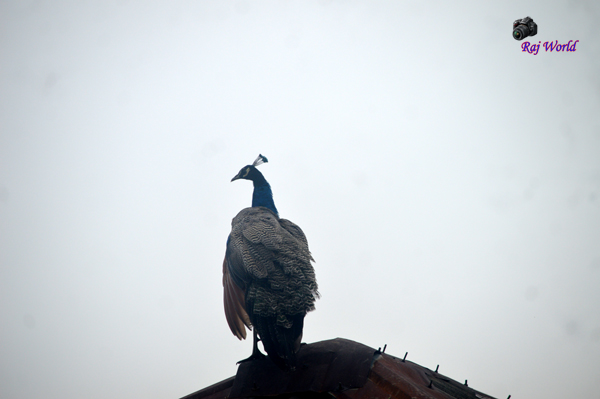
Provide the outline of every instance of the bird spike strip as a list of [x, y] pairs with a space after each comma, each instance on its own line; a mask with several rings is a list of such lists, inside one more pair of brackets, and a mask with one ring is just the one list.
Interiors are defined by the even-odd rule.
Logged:
[[268, 161], [268, 159], [264, 156], [260, 154], [259, 155], [253, 163], [252, 165], [255, 166], [261, 165], [261, 164], [269, 162]]

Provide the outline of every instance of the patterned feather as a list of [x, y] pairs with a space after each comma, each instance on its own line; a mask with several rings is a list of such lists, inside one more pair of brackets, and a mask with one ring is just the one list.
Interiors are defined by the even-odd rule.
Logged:
[[305, 236], [300, 228], [288, 220], [280, 219], [271, 211], [263, 207], [244, 208], [232, 221], [232, 230], [227, 248], [227, 256], [229, 263], [229, 268], [237, 278], [238, 285], [246, 287], [246, 305], [252, 305], [247, 309], [251, 314], [266, 317], [276, 317], [278, 325], [289, 328], [291, 324], [289, 317], [298, 314], [305, 314], [314, 309], [315, 298], [319, 296], [314, 270], [311, 263], [312, 259]]

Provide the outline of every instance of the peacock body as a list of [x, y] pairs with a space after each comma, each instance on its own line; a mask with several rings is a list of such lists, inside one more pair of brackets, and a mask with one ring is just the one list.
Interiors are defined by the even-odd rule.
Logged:
[[260, 339], [269, 357], [282, 369], [293, 369], [296, 365], [296, 353], [300, 345], [305, 314], [314, 309], [315, 299], [319, 296], [317, 283], [307, 240], [300, 227], [288, 220], [279, 218], [270, 186], [262, 174], [256, 169], [256, 165], [268, 161], [261, 154], [253, 165], [245, 166], [232, 180], [243, 179], [252, 180], [254, 184], [252, 207], [243, 209], [232, 221], [232, 229], [228, 238], [223, 270], [224, 300], [226, 317], [232, 332], [240, 339], [246, 339], [246, 328], [254, 328], [254, 345], [251, 359], [262, 355], [256, 345]]

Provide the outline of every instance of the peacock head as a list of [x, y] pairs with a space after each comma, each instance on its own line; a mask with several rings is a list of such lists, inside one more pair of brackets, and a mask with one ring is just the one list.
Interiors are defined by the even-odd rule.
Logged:
[[262, 173], [255, 167], [263, 163], [267, 163], [268, 161], [266, 157], [259, 154], [259, 155], [252, 165], [248, 165], [243, 167], [236, 176], [232, 178], [232, 182], [236, 180], [243, 179], [249, 180], [256, 181], [261, 179], [264, 180]]

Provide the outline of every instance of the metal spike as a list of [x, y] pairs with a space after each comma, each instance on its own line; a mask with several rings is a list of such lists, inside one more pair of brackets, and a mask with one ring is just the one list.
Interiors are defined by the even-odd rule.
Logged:
[[433, 386], [433, 380], [430, 380], [430, 382], [428, 386], [428, 388], [432, 388]]
[[439, 369], [439, 363], [436, 367], [435, 372], [437, 373]]
[[510, 399], [511, 397], [510, 393], [507, 399]]
[[467, 386], [468, 386], [467, 380], [466, 379], [464, 385]]
[[382, 353], [386, 353], [385, 352], [387, 345], [388, 344], [384, 344], [384, 345]]
[[405, 362], [408, 352], [406, 352], [402, 360], [402, 362]]

